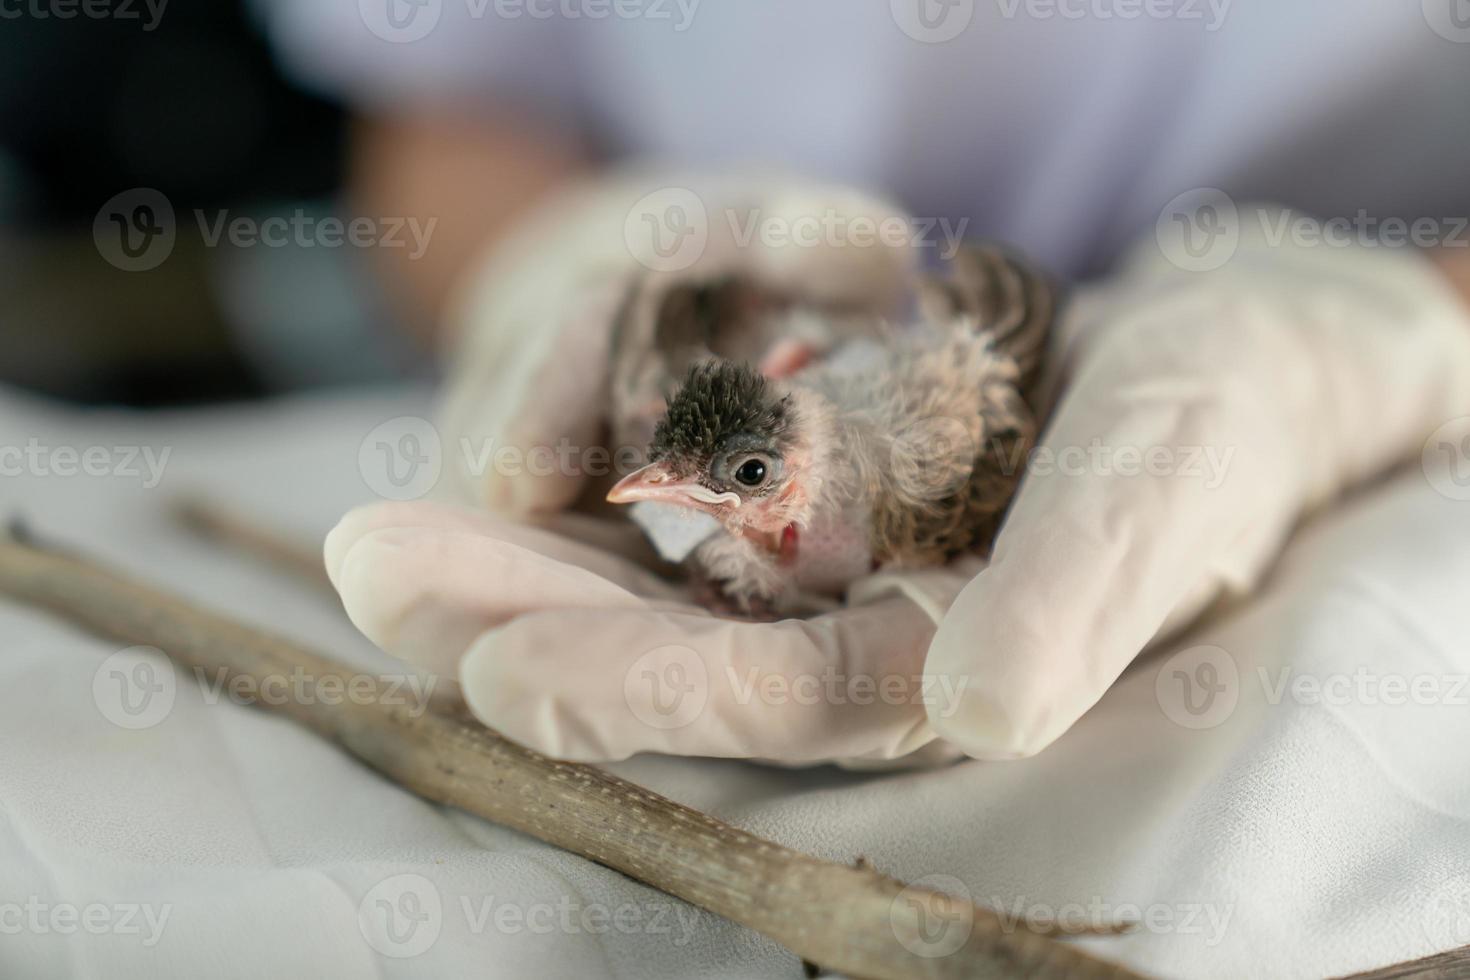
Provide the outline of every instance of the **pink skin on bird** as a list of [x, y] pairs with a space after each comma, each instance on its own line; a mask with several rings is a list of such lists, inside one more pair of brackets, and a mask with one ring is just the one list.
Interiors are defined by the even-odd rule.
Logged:
[[742, 536], [768, 551], [784, 558], [793, 554], [797, 535], [793, 514], [804, 502], [799, 468], [788, 458], [788, 474], [781, 489], [776, 493], [746, 501], [733, 491], [716, 492], [695, 481], [679, 479], [664, 461], [651, 463], [623, 478], [607, 495], [607, 500], [614, 503], [653, 501], [702, 511], [719, 519], [731, 532]]

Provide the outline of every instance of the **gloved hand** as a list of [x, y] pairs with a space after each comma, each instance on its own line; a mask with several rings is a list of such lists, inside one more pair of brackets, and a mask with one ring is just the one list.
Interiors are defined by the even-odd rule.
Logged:
[[1145, 247], [1109, 282], [1074, 302], [1064, 333], [1065, 386], [989, 562], [875, 577], [854, 586], [847, 609], [811, 620], [756, 625], [715, 619], [612, 552], [481, 515], [424, 504], [379, 506], [350, 514], [327, 540], [327, 566], [355, 623], [388, 651], [434, 670], [458, 673], [476, 715], [517, 740], [558, 757], [615, 760], [639, 751], [764, 758], [782, 761], [932, 759], [956, 748], [981, 759], [1026, 756], [1046, 747], [1082, 715], [1151, 639], [1188, 620], [1223, 589], [1245, 590], [1259, 578], [1299, 516], [1340, 489], [1418, 450], [1429, 431], [1470, 409], [1470, 317], [1423, 257], [1382, 249], [1270, 245], [1256, 223], [1246, 222], [1236, 256], [1214, 273], [1185, 273]]

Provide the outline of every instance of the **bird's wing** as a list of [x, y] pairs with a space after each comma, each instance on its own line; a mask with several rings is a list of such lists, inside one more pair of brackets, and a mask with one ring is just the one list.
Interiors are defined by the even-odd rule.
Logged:
[[1015, 360], [1020, 376], [1019, 389], [1031, 400], [1061, 302], [1061, 291], [1051, 277], [1028, 261], [999, 246], [983, 243], [964, 247], [953, 260], [947, 278], [927, 277], [920, 285], [920, 307], [925, 318], [938, 323], [958, 318], [990, 336], [995, 350]]

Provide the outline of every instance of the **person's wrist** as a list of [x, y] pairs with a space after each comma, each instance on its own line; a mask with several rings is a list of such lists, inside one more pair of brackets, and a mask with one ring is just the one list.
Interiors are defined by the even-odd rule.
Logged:
[[1439, 268], [1468, 310], [1470, 310], [1470, 248], [1456, 248], [1440, 247], [1426, 253], [1433, 263]]

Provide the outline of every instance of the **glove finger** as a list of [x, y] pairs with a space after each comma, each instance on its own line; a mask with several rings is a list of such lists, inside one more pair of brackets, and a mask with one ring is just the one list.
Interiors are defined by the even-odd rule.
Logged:
[[434, 528], [388, 528], [365, 534], [343, 554], [337, 573], [337, 585], [348, 617], [367, 636], [388, 653], [438, 673], [452, 675], [456, 659], [482, 632], [529, 612], [564, 606], [643, 609], [647, 601], [608, 579], [511, 542], [477, 534]]
[[1255, 386], [1240, 383], [1246, 376], [1269, 385], [1272, 343], [1246, 319], [1231, 331], [1189, 330], [1187, 323], [1210, 323], [1208, 311], [1180, 310], [1157, 330], [1136, 329], [1124, 344], [1097, 352], [1074, 382], [1030, 465], [986, 568], [962, 590], [936, 636], [926, 668], [933, 674], [971, 678], [955, 713], [932, 721], [938, 731], [977, 758], [1009, 758], [1035, 754], [1068, 729], [1098, 699], [1129, 663], [1185, 607], [1196, 609], [1228, 582], [1243, 586], [1254, 580], [1288, 531], [1303, 480], [1303, 460], [1295, 457]]
[[921, 677], [922, 659], [933, 630], [932, 620], [909, 600], [893, 597], [869, 606], [848, 609], [812, 620], [754, 623], [718, 619], [698, 612], [657, 611], [618, 606], [547, 611], [521, 617], [478, 638], [460, 664], [460, 678], [467, 701], [480, 720], [532, 748], [558, 758], [585, 761], [617, 760], [642, 751], [717, 757], [757, 757], [796, 765], [842, 758], [885, 759], [908, 755], [934, 739], [925, 715], [925, 700], [953, 702], [952, 692], [928, 690]]
[[500, 513], [516, 516], [553, 513], [572, 505], [590, 477], [609, 474], [610, 462], [601, 435], [609, 395], [607, 373], [613, 319], [627, 286], [624, 277], [591, 275], [575, 285], [577, 299], [558, 309], [493, 302], [474, 316], [495, 321], [471, 327], [477, 336], [499, 338], [498, 346], [461, 352], [440, 414], [453, 451], [453, 474], [463, 498]]
[[439, 503], [422, 502], [380, 503], [353, 509], [328, 535], [323, 549], [328, 576], [340, 592], [339, 572], [346, 555], [364, 536], [387, 529], [437, 529], [497, 540], [541, 555], [550, 560], [583, 569], [608, 582], [637, 595], [657, 600], [680, 601], [688, 597], [685, 589], [655, 575], [605, 546], [618, 545], [637, 558], [641, 536], [633, 526], [581, 516], [557, 515], [549, 528], [521, 524], [474, 509]]

